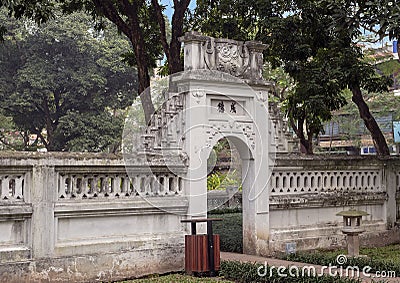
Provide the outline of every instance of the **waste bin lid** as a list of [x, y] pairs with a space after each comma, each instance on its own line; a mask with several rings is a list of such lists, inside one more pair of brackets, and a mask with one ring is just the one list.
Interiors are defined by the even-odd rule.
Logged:
[[189, 223], [202, 222], [217, 221], [221, 221], [224, 219], [220, 218], [196, 218], [192, 219], [189, 219], [181, 220], [182, 223]]

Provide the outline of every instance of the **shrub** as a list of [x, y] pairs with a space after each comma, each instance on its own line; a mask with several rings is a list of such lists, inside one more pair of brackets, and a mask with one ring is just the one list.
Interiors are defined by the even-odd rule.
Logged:
[[213, 223], [213, 232], [220, 235], [220, 247], [221, 251], [230, 252], [242, 253], [243, 249], [242, 221], [242, 213], [230, 213], [226, 214], [219, 214], [218, 217], [223, 219], [223, 221], [217, 221]]
[[[342, 266], [356, 266], [361, 269], [366, 266], [371, 267], [370, 273], [378, 271], [394, 271], [398, 277], [400, 273], [400, 259], [398, 255], [400, 247], [400, 245], [390, 246], [381, 248], [361, 249], [360, 253], [368, 255], [368, 257], [348, 258], [347, 262]], [[319, 265], [337, 265], [336, 259], [339, 254], [346, 254], [346, 252], [340, 250], [338, 251], [324, 251], [302, 252], [283, 256], [283, 259], [293, 261], [316, 264]]]
[[239, 188], [238, 190], [241, 191], [241, 183], [240, 179], [237, 175], [236, 170], [235, 171], [226, 173], [217, 172], [213, 173], [207, 177], [207, 189], [210, 190], [224, 190], [228, 187], [232, 187]]
[[227, 214], [238, 213], [242, 213], [242, 208], [237, 206], [233, 207], [231, 207], [217, 208], [209, 211], [208, 214], [215, 215]]
[[[243, 282], [247, 283], [256, 282], [272, 282], [277, 283], [281, 282], [290, 283], [294, 282], [299, 283], [344, 283], [357, 283], [362, 282], [359, 280], [348, 278], [333, 277], [328, 275], [312, 277], [306, 275], [302, 277], [301, 273], [298, 277], [290, 277], [292, 276], [283, 277], [278, 275], [276, 268], [274, 268], [271, 273], [270, 267], [255, 263], [243, 263], [235, 261], [223, 261], [221, 264], [221, 268], [220, 275], [229, 280], [233, 280], [236, 282]], [[267, 274], [264, 276], [260, 276], [258, 273], [258, 269], [262, 266], [261, 272]]]

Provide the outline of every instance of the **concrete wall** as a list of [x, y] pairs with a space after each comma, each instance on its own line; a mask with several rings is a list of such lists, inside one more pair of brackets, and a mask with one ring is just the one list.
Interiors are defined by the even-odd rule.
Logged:
[[[186, 166], [153, 166], [149, 172], [141, 164], [129, 167], [131, 179], [127, 177], [122, 157], [111, 155], [47, 153], [0, 153], [0, 282], [80, 282], [109, 281], [141, 276], [148, 274], [182, 270], [184, 261], [184, 236], [188, 231], [188, 225], [181, 225], [180, 220], [187, 217], [188, 203], [178, 172], [185, 174]], [[361, 245], [381, 245], [400, 241], [398, 225], [400, 218], [400, 158], [391, 158], [382, 160], [371, 157], [303, 157], [296, 155], [278, 155], [269, 186], [269, 211], [256, 214], [259, 222], [265, 220], [270, 223], [267, 243], [269, 249], [259, 249], [254, 252], [265, 255], [284, 251], [287, 243], [296, 243], [297, 250], [344, 247], [345, 241], [341, 231], [342, 219], [334, 214], [340, 211], [353, 208], [367, 211], [370, 215], [364, 218], [366, 230], [361, 239]], [[224, 199], [223, 192], [215, 197]]]
[[345, 157], [339, 157], [319, 156], [307, 157], [295, 155], [278, 155], [270, 183], [270, 252], [285, 251], [286, 243], [296, 243], [297, 250], [307, 250], [319, 248], [336, 248], [345, 246], [345, 236], [341, 233], [342, 223], [342, 218], [335, 215], [340, 211], [352, 209], [367, 211], [369, 215], [363, 218], [366, 231], [361, 237], [361, 245], [382, 245], [396, 242], [400, 242], [400, 234], [397, 224], [400, 219], [399, 209], [400, 191], [399, 177], [400, 173], [400, 158], [378, 159], [374, 157], [357, 157], [353, 156]]
[[[318, 248], [342, 248], [346, 246], [345, 237], [341, 231], [343, 219], [335, 214], [343, 210], [355, 209], [367, 211], [370, 215], [363, 218], [366, 231], [361, 237], [361, 244], [365, 246], [377, 246], [400, 242], [399, 226], [400, 222], [400, 158], [392, 158], [381, 160], [371, 157], [349, 157], [343, 156], [337, 157], [321, 156], [305, 157], [305, 156], [281, 154], [277, 156], [275, 167], [269, 185], [270, 206], [269, 211], [270, 231], [269, 250], [266, 254], [273, 254], [279, 252], [285, 252], [286, 243], [296, 243], [297, 250], [310, 250]], [[241, 207], [242, 193], [236, 193], [232, 199], [227, 191], [215, 191], [208, 194], [208, 209], [215, 207], [224, 208]]]
[[[133, 180], [127, 177], [123, 161], [120, 157], [112, 155], [48, 153], [44, 154], [34, 153], [10, 154], [0, 153], [0, 186], [1, 190], [0, 211], [0, 282], [77, 282], [110, 281], [141, 276], [147, 274], [182, 270], [184, 265], [184, 236], [186, 227], [180, 223], [187, 211], [187, 200], [182, 194], [181, 181], [165, 167], [152, 168], [152, 176], [144, 171], [143, 167], [129, 168], [131, 173], [136, 171], [137, 175]], [[165, 186], [146, 186], [150, 178], [154, 179], [163, 178]], [[173, 168], [175, 172], [186, 169]]]

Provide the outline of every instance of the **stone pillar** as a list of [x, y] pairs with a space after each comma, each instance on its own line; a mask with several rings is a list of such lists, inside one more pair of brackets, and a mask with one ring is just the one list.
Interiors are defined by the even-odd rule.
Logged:
[[188, 32], [183, 36], [178, 39], [184, 44], [184, 70], [186, 71], [190, 70], [205, 69], [204, 52], [205, 47], [203, 46], [209, 37], [204, 36], [200, 33], [195, 31], [190, 31], [192, 32]]
[[389, 229], [393, 228], [396, 221], [397, 216], [396, 199], [397, 179], [395, 167], [391, 164], [384, 164], [382, 171], [382, 184], [383, 190], [387, 189], [386, 190], [388, 197], [387, 201], [385, 202], [387, 227]]
[[[208, 152], [204, 146], [206, 138], [206, 133], [207, 127], [203, 126], [208, 123], [207, 117], [206, 96], [204, 91], [195, 89], [187, 92], [186, 97], [186, 108], [184, 111], [185, 128], [184, 133], [184, 151], [189, 155], [188, 164], [188, 171], [184, 182], [185, 194], [188, 198], [189, 202], [188, 213], [189, 217], [194, 218], [203, 218], [207, 217], [207, 164]], [[199, 233], [206, 233], [206, 225], [202, 222], [197, 225]]]
[[255, 195], [256, 193], [253, 186], [255, 176], [254, 165], [254, 161], [251, 157], [246, 159], [242, 158], [242, 169], [243, 187], [242, 195], [243, 227], [243, 254], [256, 254], [256, 218]]
[[55, 230], [54, 209], [54, 205], [56, 198], [56, 192], [57, 188], [56, 175], [54, 167], [43, 165], [34, 165], [32, 171], [31, 194], [31, 201], [33, 209], [31, 230], [32, 228], [32, 248], [33, 258], [39, 258], [52, 256], [54, 252], [55, 238], [54, 240]]
[[357, 234], [348, 234], [347, 236], [348, 254], [349, 257], [358, 257], [359, 255], [359, 245], [360, 247], [359, 240], [359, 235]]
[[255, 219], [257, 243], [257, 249], [256, 253], [259, 255], [269, 255], [270, 222], [269, 207], [269, 186], [268, 186], [275, 157], [274, 155], [276, 148], [271, 146], [273, 137], [269, 134], [270, 130], [269, 128], [270, 124], [268, 120], [270, 119], [268, 111], [268, 97], [269, 85], [258, 89], [257, 94], [254, 100], [255, 108], [254, 118], [257, 129], [255, 153], [254, 159], [255, 161], [255, 177], [254, 182], [256, 214], [255, 215]]
[[267, 48], [267, 46], [257, 41], [247, 41], [246, 45], [249, 51], [250, 58], [249, 59], [249, 79], [257, 81], [262, 79], [263, 56], [262, 52]]

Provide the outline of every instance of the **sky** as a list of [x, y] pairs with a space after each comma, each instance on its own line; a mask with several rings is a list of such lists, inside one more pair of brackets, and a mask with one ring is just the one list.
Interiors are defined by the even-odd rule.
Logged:
[[[164, 12], [166, 14], [170, 21], [171, 21], [173, 12], [173, 0], [161, 0], [161, 4], [166, 6], [166, 8]], [[195, 8], [196, 4], [196, 0], [191, 0], [189, 5], [189, 9], [193, 10]]]

